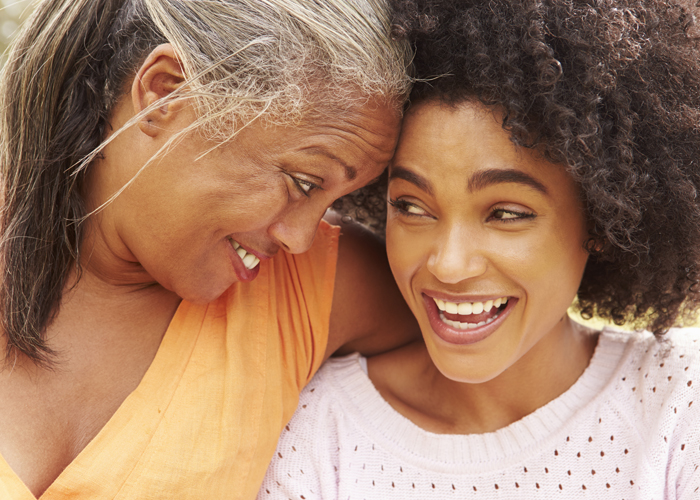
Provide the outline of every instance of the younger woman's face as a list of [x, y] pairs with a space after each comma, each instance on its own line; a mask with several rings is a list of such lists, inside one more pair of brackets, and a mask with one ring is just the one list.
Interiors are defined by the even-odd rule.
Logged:
[[547, 336], [558, 335], [567, 323], [564, 318], [580, 284], [588, 255], [583, 246], [587, 236], [585, 215], [576, 184], [562, 166], [550, 163], [532, 150], [516, 147], [501, 126], [501, 114], [471, 101], [452, 108], [430, 101], [411, 107], [405, 118], [397, 151], [390, 167], [387, 249], [393, 273], [404, 296], [418, 320], [432, 360], [444, 375], [459, 382], [478, 383], [493, 379], [518, 362]]

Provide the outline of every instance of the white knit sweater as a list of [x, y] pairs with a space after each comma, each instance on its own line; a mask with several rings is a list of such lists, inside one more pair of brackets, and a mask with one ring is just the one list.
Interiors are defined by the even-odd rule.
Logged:
[[358, 354], [328, 361], [301, 395], [299, 409], [281, 437], [278, 448], [257, 500], [410, 499], [476, 498], [480, 499], [700, 499], [700, 330], [671, 330], [662, 343], [646, 332], [631, 334], [608, 329], [603, 332], [587, 370], [567, 392], [526, 417], [496, 432], [478, 435], [440, 435], [424, 431], [395, 411], [377, 392], [362, 367], [363, 360]]

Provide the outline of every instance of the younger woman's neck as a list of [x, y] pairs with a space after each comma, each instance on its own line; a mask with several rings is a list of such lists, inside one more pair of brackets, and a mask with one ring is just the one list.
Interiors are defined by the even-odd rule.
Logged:
[[456, 382], [445, 377], [433, 363], [424, 344], [420, 341], [393, 353], [371, 359], [369, 365], [370, 378], [384, 398], [399, 412], [419, 426], [432, 432], [451, 434], [468, 434], [492, 432], [518, 421], [566, 392], [584, 372], [592, 356], [597, 340], [596, 335], [565, 317], [561, 324], [505, 371], [489, 381], [476, 384]]

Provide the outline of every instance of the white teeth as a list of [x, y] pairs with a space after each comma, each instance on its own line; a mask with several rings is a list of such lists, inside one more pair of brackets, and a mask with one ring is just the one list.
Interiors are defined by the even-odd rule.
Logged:
[[465, 330], [473, 329], [482, 326], [489, 324], [495, 320], [497, 316], [489, 318], [487, 320], [477, 323], [465, 323], [451, 320], [447, 319], [441, 312], [440, 317], [441, 321], [450, 326], [456, 329]]
[[238, 255], [242, 260], [244, 265], [248, 270], [252, 270], [257, 266], [260, 261], [258, 257], [253, 254], [247, 252], [239, 243], [232, 239], [229, 239], [234, 249]]
[[492, 299], [485, 302], [460, 302], [460, 303], [445, 301], [441, 299], [434, 298], [435, 303], [440, 311], [452, 314], [467, 315], [476, 314], [480, 314], [483, 312], [490, 312], [493, 307], [497, 308], [507, 303], [508, 299], [507, 297], [501, 297], [494, 300]]
[[464, 302], [459, 304], [458, 310], [458, 314], [463, 315], [471, 315], [473, 310], [472, 303], [468, 302]]
[[252, 269], [254, 266], [255, 262], [257, 258], [256, 256], [251, 254], [247, 254], [242, 260], [247, 269]]

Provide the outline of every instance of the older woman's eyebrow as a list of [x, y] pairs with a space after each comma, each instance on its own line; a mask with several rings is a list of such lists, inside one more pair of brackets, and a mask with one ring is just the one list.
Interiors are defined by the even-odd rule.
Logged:
[[357, 175], [357, 170], [355, 167], [348, 165], [343, 161], [328, 150], [324, 148], [319, 146], [305, 148], [304, 151], [307, 154], [324, 156], [336, 162], [342, 166], [345, 171], [345, 175], [346, 179], [351, 181], [354, 180]]
[[398, 166], [391, 166], [389, 170], [389, 180], [398, 179], [402, 179], [414, 185], [428, 194], [433, 196], [433, 191], [432, 184], [425, 178], [404, 167]]
[[468, 191], [472, 192], [483, 189], [494, 184], [509, 183], [516, 183], [528, 186], [548, 196], [548, 191], [544, 185], [533, 177], [522, 171], [514, 169], [488, 169], [475, 172], [468, 181], [467, 186]]

